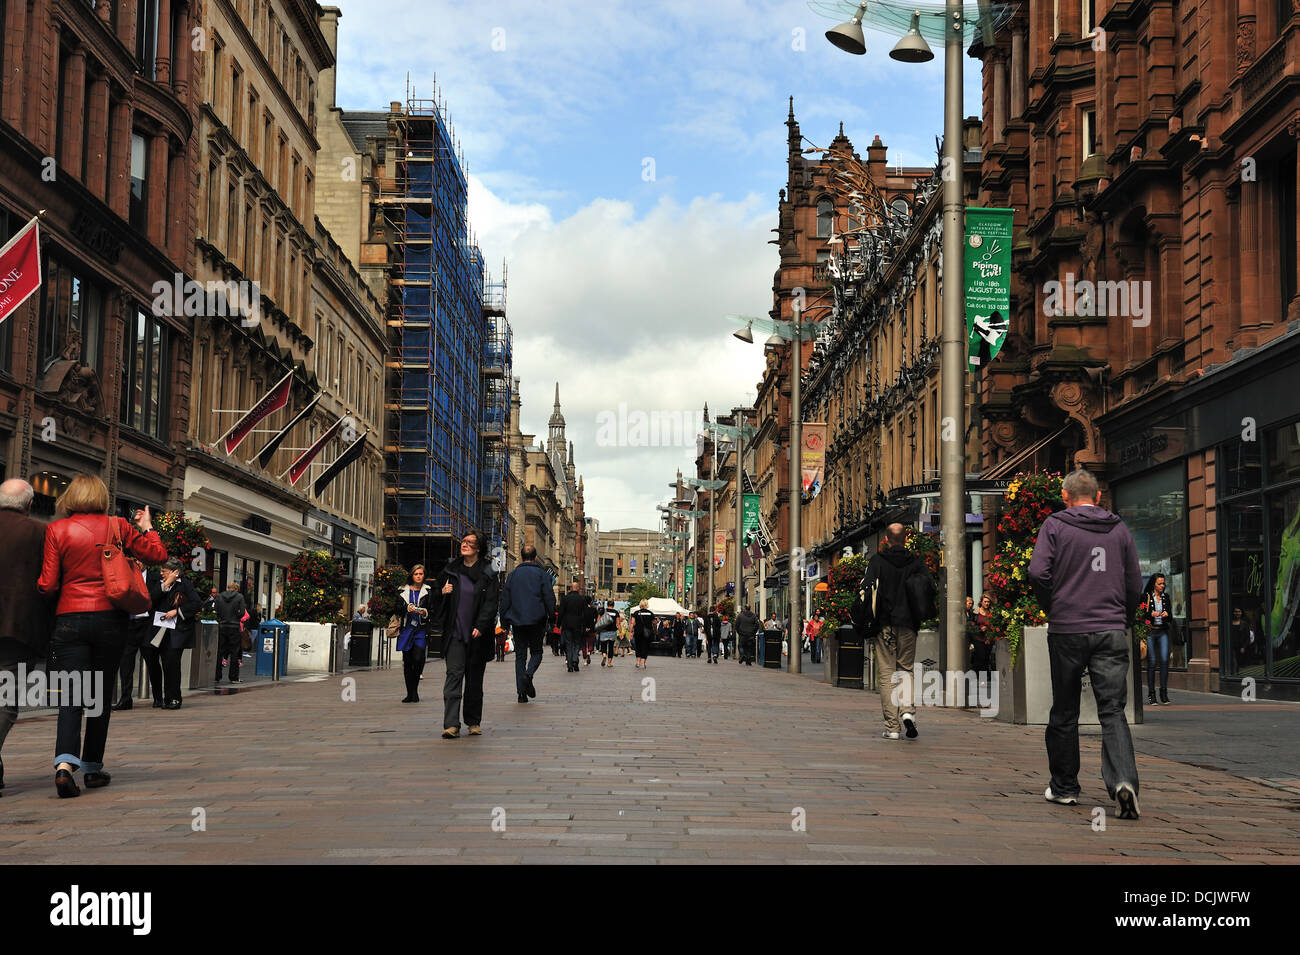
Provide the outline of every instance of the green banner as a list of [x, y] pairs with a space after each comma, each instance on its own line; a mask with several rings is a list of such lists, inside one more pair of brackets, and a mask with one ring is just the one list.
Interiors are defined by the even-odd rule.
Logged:
[[668, 588], [668, 595], [671, 599], [676, 597], [675, 590], [675, 581], [669, 581]]
[[693, 564], [688, 564], [685, 568], [685, 589], [688, 590], [692, 589], [694, 584], [695, 568]]
[[968, 358], [970, 371], [988, 364], [1000, 353], [1009, 327], [1011, 254], [1013, 209], [966, 208], [964, 255], [965, 263], [965, 303], [968, 340]]
[[761, 496], [757, 494], [743, 494], [742, 499], [742, 524], [743, 546], [748, 547], [758, 533], [760, 524], [759, 515]]

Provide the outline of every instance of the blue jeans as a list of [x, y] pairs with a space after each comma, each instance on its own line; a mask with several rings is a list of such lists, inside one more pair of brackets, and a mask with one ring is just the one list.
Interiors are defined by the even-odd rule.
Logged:
[[1168, 630], [1160, 630], [1152, 629], [1148, 635], [1147, 680], [1150, 694], [1155, 695], [1155, 677], [1157, 666], [1160, 671], [1160, 688], [1162, 693], [1167, 692], [1170, 652], [1170, 638]]
[[709, 658], [716, 661], [720, 653], [720, 639], [716, 637], [711, 637], [708, 641], [707, 650]]
[[572, 669], [576, 669], [578, 665], [580, 652], [583, 645], [583, 633], [579, 631], [567, 630], [562, 631], [562, 640], [568, 665]]
[[698, 656], [698, 638], [691, 635], [687, 635], [686, 640], [686, 657], [694, 657]]
[[[112, 682], [122, 656], [127, 618], [126, 613], [113, 611], [58, 614], [50, 647], [49, 672], [80, 673], [83, 684], [83, 694], [88, 692], [87, 683], [101, 687], [105, 695], [111, 694]], [[83, 706], [59, 705], [54, 764], [67, 763], [88, 773], [102, 771], [111, 710], [105, 698], [98, 701], [100, 713], [87, 717], [84, 745], [82, 739]]]
[[529, 625], [513, 625], [512, 632], [515, 640], [516, 672], [517, 694], [526, 695], [526, 678], [530, 678], [536, 673], [542, 661], [543, 641], [545, 622]]
[[1124, 712], [1127, 698], [1129, 649], [1126, 631], [1118, 630], [1073, 634], [1052, 634], [1049, 628], [1048, 643], [1053, 693], [1053, 703], [1045, 736], [1051, 774], [1051, 789], [1056, 796], [1077, 796], [1081, 790], [1078, 781], [1079, 764], [1078, 721], [1083, 673], [1086, 667], [1090, 677], [1102, 731], [1102, 776], [1111, 799], [1118, 784], [1129, 783], [1138, 791], [1138, 779], [1131, 736]]

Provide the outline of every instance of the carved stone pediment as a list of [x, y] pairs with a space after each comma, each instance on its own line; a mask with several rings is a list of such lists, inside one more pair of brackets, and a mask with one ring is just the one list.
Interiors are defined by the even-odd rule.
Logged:
[[97, 372], [76, 359], [60, 358], [52, 363], [37, 384], [36, 390], [41, 393], [55, 396], [58, 401], [90, 416], [98, 416], [102, 409], [102, 390]]

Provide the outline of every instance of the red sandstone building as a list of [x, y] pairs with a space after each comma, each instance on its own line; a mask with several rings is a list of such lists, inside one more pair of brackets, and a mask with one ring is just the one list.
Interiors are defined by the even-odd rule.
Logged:
[[178, 506], [184, 470], [176, 454], [188, 415], [189, 333], [184, 320], [153, 315], [153, 284], [184, 272], [194, 231], [193, 179], [199, 67], [191, 42], [199, 20], [197, 6], [177, 0], [0, 0], [0, 244], [41, 209], [43, 287], [0, 327], [0, 474], [30, 478], [38, 493], [35, 511], [52, 515], [54, 497], [78, 471], [101, 475], [122, 513], [142, 504]]
[[[1174, 652], [1174, 686], [1239, 692], [1248, 676], [1260, 694], [1300, 695], [1300, 390], [1300, 299], [1297, 295], [1297, 139], [1300, 127], [1300, 10], [1291, 0], [1107, 1], [1057, 0], [1023, 5], [990, 49], [977, 42], [970, 54], [983, 60], [984, 127], [981, 205], [1016, 208], [1012, 336], [984, 377], [985, 461], [992, 464], [1020, 454], [1024, 466], [1093, 468], [1105, 481], [1109, 499], [1135, 532], [1144, 573], [1166, 572], [1175, 615], [1185, 622], [1190, 640]], [[1078, 283], [1097, 283], [1088, 302]]]

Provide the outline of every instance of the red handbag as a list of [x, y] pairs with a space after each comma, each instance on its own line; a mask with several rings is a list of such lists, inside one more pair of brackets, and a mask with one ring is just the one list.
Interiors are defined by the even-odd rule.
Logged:
[[144, 565], [139, 561], [126, 555], [115, 519], [111, 516], [106, 519], [113, 535], [113, 540], [100, 545], [102, 576], [107, 599], [118, 609], [132, 615], [143, 613], [150, 609], [152, 602], [142, 574]]

